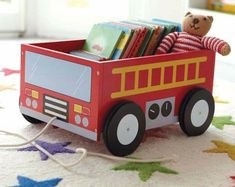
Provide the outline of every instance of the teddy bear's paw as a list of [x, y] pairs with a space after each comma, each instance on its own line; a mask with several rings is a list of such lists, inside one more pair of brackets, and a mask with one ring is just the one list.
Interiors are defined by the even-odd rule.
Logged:
[[222, 47], [221, 54], [224, 56], [228, 55], [231, 51], [231, 48], [229, 44], [226, 44]]

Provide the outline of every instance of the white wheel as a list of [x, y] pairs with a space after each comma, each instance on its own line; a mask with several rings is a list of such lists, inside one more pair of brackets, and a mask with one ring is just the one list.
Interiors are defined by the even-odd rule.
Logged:
[[145, 116], [141, 108], [136, 104], [132, 102], [123, 102], [113, 107], [109, 114], [108, 115], [105, 121], [103, 132], [103, 135], [104, 141], [108, 149], [113, 155], [120, 156], [125, 156], [130, 154], [134, 152], [137, 148], [141, 142], [142, 139], [145, 131], [146, 122], [145, 121]]
[[207, 119], [209, 114], [209, 107], [208, 103], [204, 100], [201, 100], [197, 101], [194, 105], [192, 109], [191, 116], [192, 125], [196, 127], [199, 127], [203, 125]]
[[122, 118], [118, 125], [117, 132], [117, 137], [119, 142], [123, 145], [127, 145], [134, 141], [135, 137], [136, 138], [138, 131], [138, 127], [139, 127], [137, 118], [132, 114], [128, 114]]
[[213, 118], [214, 112], [214, 101], [213, 97], [210, 92], [203, 88], [195, 88], [188, 93], [182, 102], [179, 114], [179, 122], [182, 130], [189, 136], [196, 136], [204, 133], [208, 128]]

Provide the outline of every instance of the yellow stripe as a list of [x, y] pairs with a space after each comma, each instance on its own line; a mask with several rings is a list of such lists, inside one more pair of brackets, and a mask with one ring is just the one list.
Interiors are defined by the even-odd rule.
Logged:
[[135, 83], [134, 88], [137, 89], [138, 89], [139, 85], [139, 71], [136, 71], [135, 74]]
[[144, 70], [158, 68], [168, 67], [172, 67], [174, 65], [179, 65], [190, 64], [198, 62], [203, 62], [207, 61], [207, 57], [206, 56], [204, 57], [192, 58], [181, 60], [168, 61], [149, 64], [145, 64], [141, 65], [131, 66], [118, 68], [114, 68], [112, 71], [113, 74], [117, 74], [131, 72], [139, 71]]
[[125, 74], [123, 72], [121, 75], [121, 91], [125, 91]]
[[199, 67], [200, 69], [199, 65], [201, 64], [197, 63], [196, 62], [195, 73], [195, 79], [198, 79], [199, 77]]
[[162, 85], [158, 85], [150, 87], [136, 89], [130, 90], [128, 90], [124, 92], [116, 92], [111, 94], [111, 98], [119, 98], [121, 97], [134, 95], [146, 93], [150, 92], [163, 90], [168, 89], [180, 87], [184, 86], [197, 84], [202, 83], [204, 83], [206, 79], [205, 78], [201, 78], [197, 80], [192, 80], [177, 82], [173, 84], [171, 83]]
[[[127, 96], [134, 95], [156, 91], [173, 88], [185, 86], [190, 85], [197, 84], [205, 82], [205, 78], [199, 78], [199, 63], [207, 61], [207, 56], [202, 56], [204, 57], [190, 58], [181, 60], [177, 60], [162, 62], [155, 63], [151, 64], [147, 64], [131, 66], [119, 68], [114, 68], [112, 71], [113, 74], [121, 74], [121, 80], [120, 91], [111, 94], [111, 98], [115, 98]], [[138, 88], [139, 78], [139, 71], [141, 71], [142, 70], [148, 70], [148, 83], [147, 87], [143, 88]], [[126, 77], [125, 78], [127, 72], [135, 72], [134, 89], [125, 91]], [[161, 72], [160, 78], [160, 85], [151, 86], [152, 82], [152, 70], [156, 68], [160, 68]], [[173, 67], [172, 82], [170, 83], [165, 84], [164, 82], [165, 74], [165, 68], [167, 67]], [[177, 72], [177, 66], [179, 65], [185, 65], [184, 74], [184, 81], [182, 81], [176, 82]], [[188, 80], [188, 65], [195, 63], [196, 65], [195, 74], [195, 78], [196, 79]]]
[[184, 75], [184, 80], [186, 81], [188, 78], [188, 64], [185, 64]]
[[129, 36], [129, 34], [124, 34], [124, 37], [122, 37], [118, 44], [117, 49], [123, 50], [128, 40]]
[[152, 69], [149, 69], [148, 72], [148, 87], [151, 87], [152, 83]]

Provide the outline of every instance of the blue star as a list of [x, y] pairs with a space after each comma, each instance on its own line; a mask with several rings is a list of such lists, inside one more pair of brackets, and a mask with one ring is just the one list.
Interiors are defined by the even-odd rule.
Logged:
[[[70, 149], [64, 148], [68, 145], [72, 143], [70, 142], [54, 143], [50, 143], [38, 140], [34, 141], [40, 146], [46, 150], [51, 154], [53, 155], [57, 153], [74, 153], [76, 152]], [[48, 158], [48, 156], [39, 150], [34, 146], [29, 146], [29, 147], [18, 149], [18, 151], [39, 151], [40, 153], [41, 160], [47, 160]]]
[[19, 185], [15, 186], [12, 187], [54, 187], [58, 185], [58, 183], [63, 179], [61, 178], [56, 178], [48, 180], [42, 181], [36, 181], [31, 179], [27, 177], [21, 176], [17, 176], [17, 178]]

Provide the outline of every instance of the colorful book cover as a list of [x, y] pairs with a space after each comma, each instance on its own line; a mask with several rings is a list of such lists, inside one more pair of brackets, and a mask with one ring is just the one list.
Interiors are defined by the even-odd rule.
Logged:
[[130, 58], [139, 56], [138, 55], [138, 53], [140, 49], [142, 44], [143, 44], [145, 37], [147, 33], [147, 28], [143, 27], [142, 26], [140, 34], [136, 42], [133, 46], [128, 56]]
[[102, 24], [97, 24], [93, 26], [89, 34], [83, 47], [83, 50], [93, 53], [97, 55], [103, 56], [108, 59], [110, 59], [112, 56], [123, 33], [123, 31], [119, 29], [108, 27]]
[[136, 21], [132, 20], [134, 21], [126, 21], [124, 22], [128, 23], [141, 26], [146, 28], [147, 30], [147, 32], [145, 36], [144, 40], [140, 46], [138, 51], [137, 56], [141, 56], [143, 55], [146, 48], [154, 32], [154, 30], [155, 28], [151, 25], [144, 23], [140, 21]]
[[127, 56], [125, 57], [127, 58], [136, 57], [140, 48], [140, 45], [141, 47], [143, 41], [144, 41], [147, 31], [147, 29], [145, 27], [129, 23], [128, 23], [124, 21], [121, 22], [121, 23], [134, 28], [138, 30], [138, 32], [139, 32], [137, 37], [135, 41], [128, 52]]
[[133, 45], [135, 44], [139, 36], [141, 31], [139, 26], [136, 26], [122, 22], [118, 22], [117, 24], [121, 25], [121, 26], [129, 28], [133, 30], [133, 34], [129, 42], [128, 43], [127, 47], [124, 52], [122, 56], [120, 57], [123, 58], [127, 58]]
[[120, 59], [127, 47], [130, 40], [132, 36], [134, 31], [132, 29], [125, 27], [121, 25], [116, 22], [105, 22], [107, 23], [102, 23], [113, 28], [119, 29], [123, 31], [122, 37], [121, 38], [117, 46], [111, 59]]
[[155, 50], [156, 49], [159, 42], [161, 38], [161, 33], [165, 32], [164, 31], [164, 27], [162, 26], [157, 26], [156, 24], [154, 31], [154, 32], [146, 48], [146, 50], [145, 50], [143, 55], [146, 56], [154, 54]]
[[89, 59], [91, 60], [102, 61], [107, 60], [106, 58], [92, 53], [82, 50], [73, 50], [75, 51], [71, 51], [70, 54], [76, 56], [83, 58]]
[[175, 27], [175, 31], [180, 32], [182, 31], [182, 25], [179, 23], [166, 20], [164, 20], [155, 18], [151, 20], [154, 20], [152, 21], [160, 25], [166, 26], [170, 26], [171, 25]]

